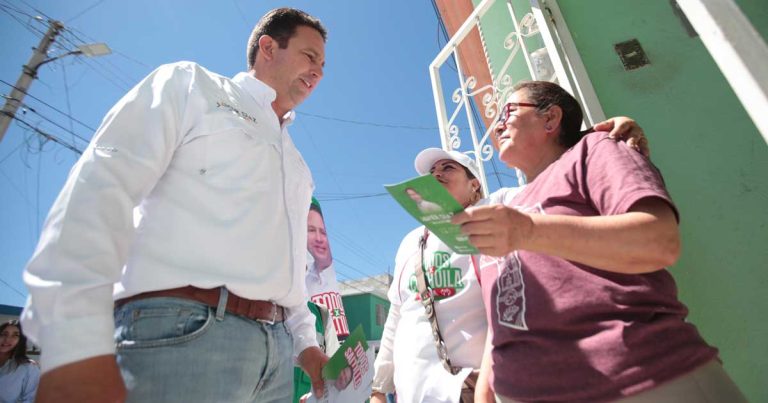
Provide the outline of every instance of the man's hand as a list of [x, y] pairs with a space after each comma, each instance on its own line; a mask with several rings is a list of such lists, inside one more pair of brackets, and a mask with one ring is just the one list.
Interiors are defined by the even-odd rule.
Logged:
[[378, 392], [373, 392], [370, 396], [370, 403], [386, 403], [387, 401], [386, 396], [384, 393]]
[[329, 359], [319, 348], [320, 347], [309, 347], [302, 351], [298, 357], [298, 361], [299, 365], [310, 378], [312, 384], [313, 394], [319, 398], [324, 395], [324, 381], [321, 372], [323, 367]]
[[61, 366], [43, 374], [40, 381], [35, 402], [41, 403], [56, 402], [72, 403], [109, 402], [124, 402], [126, 397], [126, 390], [115, 359], [115, 355], [103, 355]]
[[650, 157], [650, 150], [648, 146], [648, 142], [641, 127], [632, 118], [620, 116], [611, 118], [607, 120], [596, 124], [593, 128], [596, 131], [608, 131], [610, 137], [619, 141], [624, 141], [631, 147], [646, 157]]
[[514, 209], [503, 205], [469, 207], [463, 212], [455, 215], [450, 222], [461, 225], [461, 231], [469, 236], [469, 240], [482, 254], [499, 257], [521, 248], [522, 244], [531, 237], [533, 230], [533, 222], [529, 216]]

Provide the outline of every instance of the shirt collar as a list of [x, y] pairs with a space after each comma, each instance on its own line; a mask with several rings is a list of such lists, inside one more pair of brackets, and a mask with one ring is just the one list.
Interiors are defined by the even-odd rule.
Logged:
[[[268, 85], [247, 72], [241, 72], [233, 77], [232, 81], [238, 85], [251, 95], [263, 108], [271, 108], [271, 104], [276, 98], [276, 91]], [[286, 126], [292, 124], [295, 118], [296, 114], [294, 110], [289, 110], [283, 117], [283, 125]]]

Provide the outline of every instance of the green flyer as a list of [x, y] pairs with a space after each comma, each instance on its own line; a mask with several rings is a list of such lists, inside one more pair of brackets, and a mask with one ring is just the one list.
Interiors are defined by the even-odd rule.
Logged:
[[358, 325], [350, 334], [323, 368], [322, 373], [325, 383], [324, 395], [318, 398], [312, 395], [308, 398], [308, 402], [364, 402], [370, 396], [374, 370], [373, 366], [375, 357], [373, 349], [368, 345], [362, 326]]
[[474, 254], [478, 253], [477, 249], [469, 243], [468, 237], [462, 234], [458, 225], [451, 224], [450, 220], [453, 215], [464, 210], [463, 208], [439, 182], [431, 175], [425, 175], [397, 184], [384, 186], [397, 202], [410, 214], [425, 226], [455, 252], [461, 254]]

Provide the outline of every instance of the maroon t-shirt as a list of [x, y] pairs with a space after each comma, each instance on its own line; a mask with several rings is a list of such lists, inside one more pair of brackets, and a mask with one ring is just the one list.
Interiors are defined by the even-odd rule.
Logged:
[[[602, 401], [637, 393], [686, 373], [716, 356], [718, 351], [704, 342], [693, 325], [686, 323], [687, 308], [678, 300], [675, 282], [667, 270], [637, 275], [613, 273], [551, 256], [523, 251], [516, 251], [501, 259], [483, 256], [480, 263], [484, 301], [493, 333], [493, 374], [491, 381], [496, 393], [521, 401]], [[606, 133], [594, 133], [587, 136], [553, 163], [522, 191], [506, 204], [528, 213], [580, 216], [602, 216], [626, 213], [635, 202], [648, 197], [660, 198], [674, 208], [660, 175], [647, 159], [624, 144], [608, 139]]]

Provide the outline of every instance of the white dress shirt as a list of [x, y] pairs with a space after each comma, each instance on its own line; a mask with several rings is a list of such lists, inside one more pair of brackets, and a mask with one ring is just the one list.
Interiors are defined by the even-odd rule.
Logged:
[[[231, 79], [216, 74], [188, 61], [159, 67], [121, 99], [106, 116], [88, 148], [76, 164], [48, 216], [36, 250], [23, 275], [31, 294], [22, 316], [25, 333], [42, 348], [42, 371], [95, 356], [115, 353], [112, 300], [144, 292], [192, 285], [203, 289], [224, 286], [244, 299], [269, 300], [288, 308], [287, 326], [294, 336], [294, 355], [315, 344], [314, 318], [307, 308], [304, 284], [307, 237], [307, 212], [313, 189], [311, 174], [285, 128], [294, 118], [293, 110], [285, 115], [282, 126], [271, 106], [276, 96], [275, 90], [244, 72]], [[132, 209], [139, 207], [142, 219], [134, 229]]]

